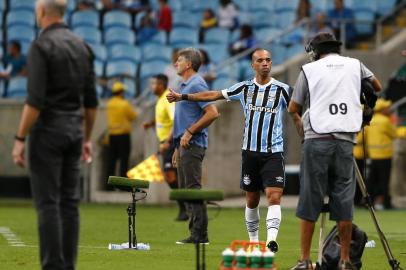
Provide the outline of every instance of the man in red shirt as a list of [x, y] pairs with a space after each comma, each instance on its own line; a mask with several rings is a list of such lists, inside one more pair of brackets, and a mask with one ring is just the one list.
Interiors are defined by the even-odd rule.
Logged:
[[159, 30], [163, 30], [167, 32], [169, 35], [169, 33], [172, 29], [172, 12], [168, 4], [168, 1], [166, 0], [159, 0], [159, 4], [160, 8], [159, 13], [159, 19], [158, 28]]

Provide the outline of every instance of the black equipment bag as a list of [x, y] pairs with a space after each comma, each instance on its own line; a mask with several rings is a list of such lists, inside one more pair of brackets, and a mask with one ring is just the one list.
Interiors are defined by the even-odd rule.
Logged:
[[361, 82], [361, 94], [360, 98], [361, 104], [365, 105], [364, 106], [363, 113], [363, 126], [368, 125], [369, 125], [370, 122], [372, 118], [374, 112], [373, 109], [375, 106], [377, 100], [377, 96], [371, 82], [367, 79], [363, 79]]
[[[334, 226], [333, 228], [327, 236], [324, 242], [323, 249], [322, 266], [317, 269], [324, 270], [336, 270], [340, 259], [340, 249], [341, 249], [339, 241], [338, 230], [337, 226]], [[357, 269], [361, 269], [362, 265], [361, 258], [367, 241], [367, 237], [366, 233], [353, 224], [352, 229], [352, 239], [350, 249], [350, 259], [352, 263]]]

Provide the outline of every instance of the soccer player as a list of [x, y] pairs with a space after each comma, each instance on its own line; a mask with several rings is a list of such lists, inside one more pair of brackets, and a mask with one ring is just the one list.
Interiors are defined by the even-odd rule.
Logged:
[[256, 73], [253, 79], [238, 83], [227, 89], [219, 91], [207, 91], [191, 94], [180, 94], [172, 91], [166, 96], [170, 102], [186, 100], [191, 101], [211, 101], [223, 99], [230, 101], [240, 101], [245, 115], [244, 136], [242, 151], [242, 169], [240, 186], [246, 193], [246, 199], [245, 220], [250, 241], [258, 241], [259, 222], [260, 218], [258, 205], [260, 198], [260, 191], [265, 190], [268, 203], [268, 211], [266, 219], [267, 233], [267, 247], [275, 253], [279, 248], [276, 240], [281, 220], [281, 212], [280, 203], [285, 183], [282, 129], [282, 116], [289, 102], [289, 86], [272, 78], [270, 73], [272, 64], [271, 53], [264, 49], [256, 49], [252, 56], [252, 67]]

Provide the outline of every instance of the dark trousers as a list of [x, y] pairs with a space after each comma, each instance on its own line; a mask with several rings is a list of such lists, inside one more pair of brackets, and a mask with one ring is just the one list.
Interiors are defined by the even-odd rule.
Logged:
[[128, 169], [129, 156], [131, 151], [130, 134], [125, 134], [121, 135], [109, 135], [109, 158], [108, 171], [108, 175], [116, 175], [116, 166], [118, 161], [120, 161], [119, 175], [123, 177], [126, 177]]
[[82, 122], [80, 117], [56, 117], [52, 119], [40, 119], [31, 132], [29, 143], [29, 159], [31, 175], [31, 183], [34, 202], [38, 215], [40, 258], [43, 270], [68, 270], [75, 269], [79, 236], [79, 211], [78, 207], [80, 196], [80, 161], [82, 142], [82, 135], [81, 128]]
[[[202, 165], [205, 153], [205, 149], [196, 145], [191, 145], [188, 149], [181, 147], [178, 148], [177, 165], [179, 188], [197, 189], [201, 189]], [[208, 225], [207, 208], [205, 202], [186, 202], [186, 207], [190, 218], [189, 229], [192, 237], [198, 240], [204, 240], [207, 236]]]
[[391, 198], [389, 192], [389, 186], [391, 167], [391, 159], [371, 159], [370, 170], [368, 182], [368, 188], [371, 194], [372, 199], [374, 199], [378, 196], [384, 196], [384, 204], [385, 208], [391, 208]]

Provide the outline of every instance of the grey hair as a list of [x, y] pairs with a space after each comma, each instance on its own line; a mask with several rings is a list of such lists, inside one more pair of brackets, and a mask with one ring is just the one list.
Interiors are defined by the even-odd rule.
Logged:
[[47, 11], [49, 15], [58, 16], [59, 16], [63, 17], [67, 6], [67, 0], [37, 0], [36, 4], [42, 7]]
[[197, 49], [190, 47], [183, 49], [178, 52], [178, 56], [182, 56], [187, 60], [191, 62], [192, 68], [196, 73], [198, 71], [202, 63], [202, 57], [201, 52]]

